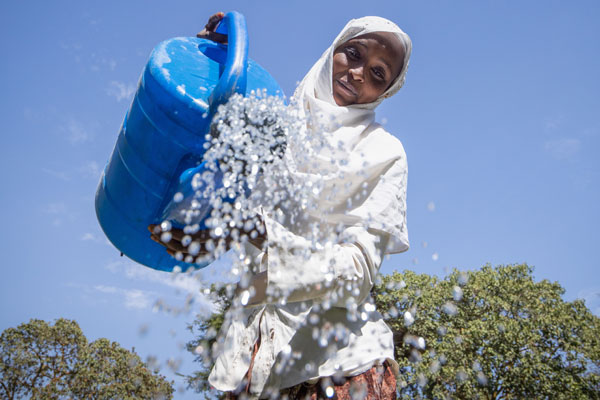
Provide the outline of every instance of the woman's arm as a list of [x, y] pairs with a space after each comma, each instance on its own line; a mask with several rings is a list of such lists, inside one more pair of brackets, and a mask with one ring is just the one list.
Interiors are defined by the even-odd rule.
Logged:
[[[267, 248], [268, 252], [263, 256], [264, 272], [254, 276], [248, 285], [250, 296], [247, 304], [278, 303], [283, 297], [288, 302], [292, 302], [316, 299], [328, 299], [333, 306], [345, 307], [364, 302], [368, 297], [378, 271], [387, 242], [387, 235], [368, 231], [360, 227], [349, 227], [341, 234], [341, 243], [329, 243], [315, 249], [310, 241], [292, 233], [281, 225], [269, 218], [265, 218], [269, 239]], [[246, 288], [239, 288], [240, 292]]]

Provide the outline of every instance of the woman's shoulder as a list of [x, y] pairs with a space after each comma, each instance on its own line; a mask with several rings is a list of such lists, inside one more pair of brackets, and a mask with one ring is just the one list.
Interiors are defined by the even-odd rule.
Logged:
[[406, 160], [406, 155], [404, 147], [401, 141], [397, 137], [390, 133], [379, 123], [374, 122], [369, 125], [365, 131], [366, 135], [365, 140], [366, 150], [376, 152], [379, 157], [387, 159]]

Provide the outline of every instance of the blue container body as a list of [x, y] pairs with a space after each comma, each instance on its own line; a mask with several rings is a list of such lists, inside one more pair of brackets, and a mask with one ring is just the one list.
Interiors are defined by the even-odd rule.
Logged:
[[[161, 223], [163, 211], [175, 193], [186, 189], [179, 186], [183, 181], [187, 171], [200, 165], [211, 120], [216, 107], [234, 93], [248, 94], [252, 91], [266, 90], [268, 95], [283, 95], [279, 85], [264, 69], [247, 57], [247, 49], [233, 48], [236, 42], [247, 41], [244, 29], [231, 27], [236, 20], [229, 19], [229, 46], [202, 39], [185, 37], [170, 39], [159, 44], [153, 51], [141, 77], [135, 97], [122, 125], [113, 153], [104, 170], [96, 195], [96, 213], [101, 226], [110, 241], [124, 254], [135, 261], [157, 270], [172, 271], [176, 265], [187, 271], [188, 267], [201, 268], [206, 265], [190, 264], [176, 260], [167, 253], [164, 247], [151, 240], [147, 225]], [[238, 70], [231, 73], [232, 63]], [[247, 58], [241, 60], [240, 53]], [[237, 59], [232, 54], [235, 50]]]

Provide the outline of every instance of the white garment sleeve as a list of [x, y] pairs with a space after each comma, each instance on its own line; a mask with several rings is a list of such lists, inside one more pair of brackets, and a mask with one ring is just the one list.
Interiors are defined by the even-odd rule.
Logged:
[[267, 265], [267, 294], [273, 303], [282, 301], [293, 302], [317, 299], [330, 300], [332, 306], [349, 307], [353, 304], [361, 304], [367, 299], [382, 261], [383, 252], [387, 245], [387, 235], [376, 234], [359, 227], [348, 227], [341, 235], [341, 243], [314, 244], [305, 238], [291, 232], [272, 218], [265, 217], [268, 239], [268, 252], [263, 260]]

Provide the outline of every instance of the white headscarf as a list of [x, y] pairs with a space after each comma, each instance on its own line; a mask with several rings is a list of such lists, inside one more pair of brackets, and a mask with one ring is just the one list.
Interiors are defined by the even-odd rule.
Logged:
[[[294, 95], [294, 99], [309, 119], [309, 128], [306, 136], [296, 135], [287, 143], [286, 160], [293, 174], [318, 188], [316, 203], [308, 213], [314, 218], [335, 224], [341, 223], [346, 226], [360, 225], [387, 233], [390, 237], [388, 252], [394, 253], [408, 250], [408, 238], [406, 230], [406, 180], [407, 170], [405, 153], [401, 143], [374, 121], [374, 109], [386, 98], [396, 93], [404, 83], [412, 47], [410, 38], [394, 22], [378, 17], [363, 17], [349, 22], [304, 78]], [[378, 99], [371, 103], [346, 106], [338, 106], [333, 98], [332, 83], [333, 54], [336, 48], [350, 39], [372, 32], [390, 32], [396, 35], [404, 46], [405, 52], [401, 72], [391, 85]]]
[[[311, 97], [339, 108], [352, 110], [361, 109], [373, 110], [385, 99], [395, 94], [404, 84], [412, 48], [412, 43], [408, 35], [392, 22], [384, 18], [373, 16], [350, 20], [331, 45], [314, 65], [305, 77], [296, 91], [294, 97]], [[333, 98], [332, 81], [333, 54], [336, 48], [353, 38], [373, 32], [388, 32], [394, 34], [404, 46], [405, 52], [401, 72], [386, 91], [375, 101], [371, 103], [353, 105], [346, 107], [338, 107]], [[339, 111], [330, 111], [334, 113], [342, 113]]]

